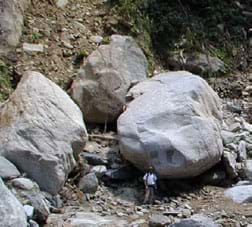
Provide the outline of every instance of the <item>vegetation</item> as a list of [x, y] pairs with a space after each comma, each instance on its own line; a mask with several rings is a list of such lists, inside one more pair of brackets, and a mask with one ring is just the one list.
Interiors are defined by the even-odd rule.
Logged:
[[0, 102], [1, 102], [7, 99], [12, 90], [13, 90], [12, 87], [10, 72], [9, 68], [5, 63], [0, 60]]
[[[237, 5], [237, 1], [225, 0], [221, 1], [217, 0], [177, 0], [173, 1], [161, 0], [111, 0], [110, 3], [113, 9], [112, 12], [120, 16], [118, 26], [121, 32], [129, 33], [137, 38], [138, 42], [142, 46], [149, 56], [154, 57], [148, 54], [155, 50], [154, 54], [160, 57], [164, 63], [171, 52], [175, 50], [182, 50], [187, 52], [194, 51], [205, 52], [220, 57], [227, 65], [232, 66], [239, 67], [239, 57], [243, 55], [246, 38], [246, 31], [248, 27], [248, 20], [242, 15], [241, 8]], [[235, 58], [237, 64], [231, 64]]]

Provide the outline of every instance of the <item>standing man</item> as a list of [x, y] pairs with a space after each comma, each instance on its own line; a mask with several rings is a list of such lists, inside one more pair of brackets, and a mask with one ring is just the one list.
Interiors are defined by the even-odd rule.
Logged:
[[156, 174], [153, 172], [153, 168], [154, 167], [150, 166], [148, 171], [144, 176], [143, 178], [145, 186], [145, 195], [144, 204], [150, 203], [151, 204], [153, 203], [154, 199], [154, 192], [156, 188], [156, 184], [157, 178]]

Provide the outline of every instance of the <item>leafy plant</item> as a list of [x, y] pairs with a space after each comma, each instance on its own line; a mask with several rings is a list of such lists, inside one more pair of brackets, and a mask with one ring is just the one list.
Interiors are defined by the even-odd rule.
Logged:
[[10, 72], [9, 68], [8, 67], [5, 63], [0, 60], [0, 100], [1, 102], [5, 100], [9, 97], [9, 95], [12, 91], [13, 90], [12, 87]]

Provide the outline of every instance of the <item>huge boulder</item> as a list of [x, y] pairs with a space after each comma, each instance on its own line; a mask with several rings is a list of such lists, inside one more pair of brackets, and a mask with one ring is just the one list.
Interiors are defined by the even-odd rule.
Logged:
[[7, 51], [12, 47], [14, 47], [18, 44], [22, 31], [24, 15], [24, 11], [28, 6], [30, 4], [30, 0], [0, 0], [0, 26], [1, 30], [0, 35], [0, 54], [3, 54]]
[[220, 100], [217, 95], [203, 79], [188, 72], [182, 71], [177, 72], [163, 73], [149, 80], [140, 83], [131, 89], [128, 94], [134, 100], [128, 104], [126, 111], [118, 118], [118, 130], [121, 152], [124, 157], [140, 169], [146, 170], [151, 164], [159, 176], [163, 178], [180, 178], [197, 176], [216, 164], [221, 158], [223, 149], [219, 123], [222, 118]]
[[0, 215], [1, 219], [0, 223], [0, 227], [27, 227], [26, 215], [22, 205], [17, 199], [4, 184], [1, 178], [0, 179]]
[[102, 45], [87, 58], [87, 62], [81, 70], [78, 78], [73, 82], [72, 89], [72, 97], [77, 102], [84, 114], [86, 120], [90, 122], [100, 123], [111, 122], [115, 121], [121, 112], [125, 103], [125, 96], [130, 87], [136, 82], [146, 79], [147, 71], [147, 60], [140, 48], [139, 48], [131, 37], [126, 36], [112, 35], [112, 42], [108, 45]]
[[82, 114], [78, 107], [62, 89], [39, 73], [35, 72], [27, 72], [22, 78], [17, 88], [6, 103], [0, 108], [0, 154], [4, 156], [18, 167], [21, 171], [25, 172], [38, 183], [42, 190], [44, 190], [52, 194], [56, 194], [62, 187], [69, 173], [76, 164], [75, 158], [82, 149], [85, 141], [85, 137], [87, 136]]

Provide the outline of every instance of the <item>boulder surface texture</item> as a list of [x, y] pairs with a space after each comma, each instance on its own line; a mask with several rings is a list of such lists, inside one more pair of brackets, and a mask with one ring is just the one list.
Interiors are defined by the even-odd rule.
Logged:
[[87, 136], [82, 114], [78, 107], [62, 89], [41, 74], [36, 72], [27, 72], [22, 78], [17, 88], [6, 103], [0, 108], [0, 154], [4, 156], [30, 177], [36, 181], [42, 189], [52, 194], [56, 194], [62, 187], [69, 173], [74, 167], [76, 163], [74, 156], [81, 151]]
[[0, 179], [0, 227], [27, 227], [26, 215], [22, 205], [17, 199], [4, 184], [1, 178]]
[[23, 15], [24, 11], [28, 6], [30, 4], [30, 0], [0, 0], [0, 26], [1, 30], [0, 37], [0, 54], [2, 54], [6, 51], [11, 47], [15, 47], [18, 43], [20, 37], [22, 33], [23, 21]]
[[219, 123], [222, 118], [220, 100], [217, 95], [203, 79], [190, 73], [182, 71], [177, 72], [163, 73], [149, 80], [140, 83], [133, 87], [127, 95], [132, 97], [133, 101], [129, 103], [127, 109], [118, 119], [118, 129], [120, 144], [122, 155], [140, 169], [146, 170], [151, 164], [157, 173], [161, 178], [180, 178], [197, 176], [210, 168], [220, 160], [223, 150], [222, 142]]
[[139, 48], [131, 37], [126, 36], [112, 35], [112, 42], [108, 45], [102, 45], [87, 58], [87, 62], [81, 70], [79, 77], [73, 82], [72, 89], [72, 96], [82, 110], [87, 121], [97, 123], [114, 122], [122, 111], [125, 101], [125, 97], [132, 83], [146, 79], [147, 71], [147, 61], [141, 49]]

